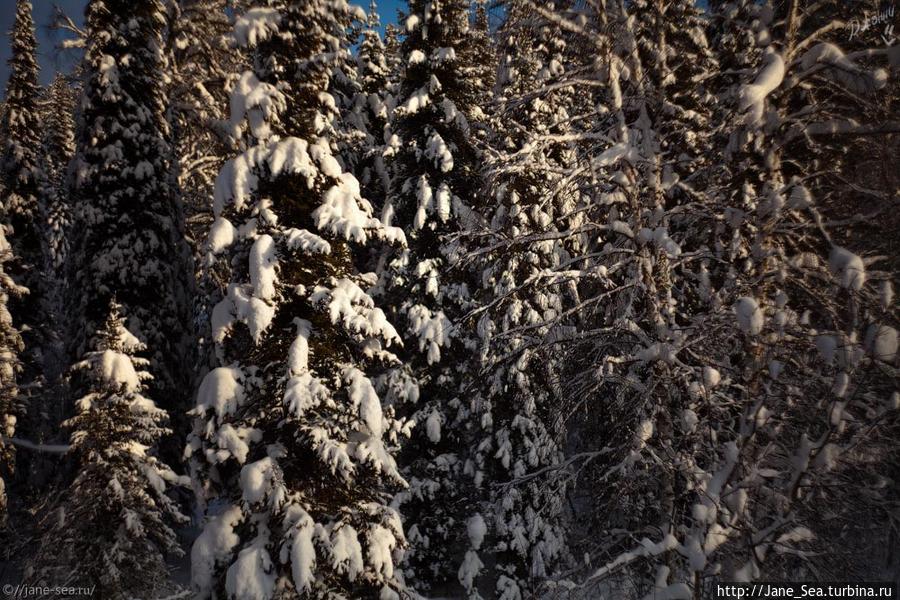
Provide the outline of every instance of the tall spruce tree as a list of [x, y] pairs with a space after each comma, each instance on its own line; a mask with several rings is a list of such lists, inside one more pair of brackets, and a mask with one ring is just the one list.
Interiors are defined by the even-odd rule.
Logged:
[[42, 265], [41, 261], [40, 192], [42, 179], [41, 164], [41, 144], [38, 108], [41, 95], [36, 58], [36, 45], [31, 0], [17, 0], [14, 26], [11, 37], [12, 53], [9, 61], [10, 75], [6, 88], [4, 113], [0, 128], [2, 140], [2, 158], [0, 164], [0, 182], [3, 192], [3, 210], [5, 222], [11, 227], [9, 238], [20, 266], [17, 270], [22, 283], [36, 287]]
[[401, 43], [400, 36], [400, 30], [392, 21], [385, 26], [384, 47], [385, 45], [385, 59], [390, 75], [389, 79], [392, 84], [396, 84], [400, 73], [400, 47]]
[[30, 430], [45, 416], [39, 398], [42, 385], [47, 331], [45, 294], [47, 287], [42, 275], [44, 271], [44, 211], [41, 133], [38, 110], [41, 97], [36, 58], [36, 45], [31, 0], [18, 0], [11, 41], [10, 76], [6, 86], [5, 106], [0, 125], [0, 188], [3, 224], [12, 253], [5, 265], [5, 271], [20, 286], [27, 289], [27, 293], [9, 296], [7, 307], [13, 321], [21, 332], [24, 344], [18, 357], [22, 370], [19, 376], [22, 404], [25, 411], [23, 423]]
[[78, 92], [71, 81], [64, 75], [57, 73], [46, 92], [43, 104], [43, 120], [44, 126], [43, 144], [46, 179], [47, 215], [47, 240], [49, 268], [62, 277], [64, 265], [68, 255], [71, 219], [71, 208], [68, 196], [68, 167], [75, 154], [75, 115]]
[[378, 12], [377, 2], [371, 1], [367, 15], [366, 26], [362, 34], [362, 38], [359, 48], [357, 58], [360, 70], [360, 79], [364, 90], [367, 94], [384, 93], [387, 89], [390, 74], [386, 56], [386, 48], [379, 31], [381, 19]]
[[342, 41], [343, 46], [331, 61], [331, 69], [328, 92], [336, 103], [333, 121], [332, 144], [336, 146], [335, 157], [343, 169], [351, 174], [362, 183], [365, 168], [364, 163], [372, 145], [364, 98], [362, 69], [365, 65], [359, 58], [359, 51], [362, 47], [368, 28], [369, 15], [361, 10], [355, 10]]
[[471, 69], [475, 44], [470, 25], [470, 4], [464, 0], [437, 3], [413, 0], [402, 20], [407, 31], [400, 50], [401, 71], [397, 100], [388, 138], [392, 187], [385, 206], [385, 219], [408, 232], [409, 249], [393, 253], [383, 270], [381, 288], [404, 339], [407, 371], [395, 374], [396, 380], [414, 382], [420, 401], [413, 416], [417, 424], [405, 459], [410, 488], [397, 499], [408, 526], [410, 545], [407, 576], [419, 589], [460, 593], [459, 572], [471, 545], [465, 524], [477, 509], [470, 506], [476, 494], [471, 483], [475, 475], [468, 460], [467, 446], [472, 437], [470, 418], [472, 411], [465, 389], [469, 336], [455, 326], [471, 304], [469, 273], [459, 260], [462, 255], [455, 236], [479, 218], [472, 209], [479, 189], [478, 152], [473, 144], [469, 118], [481, 114], [480, 104], [487, 100], [477, 82], [465, 75]]
[[153, 380], [148, 387], [165, 409], [178, 409], [186, 404], [192, 341], [188, 309], [190, 257], [184, 238], [183, 210], [170, 179], [171, 151], [166, 113], [165, 79], [159, 76], [169, 68], [163, 38], [166, 22], [165, 4], [160, 0], [152, 0], [137, 7], [121, 0], [94, 0], [86, 8], [86, 73], [79, 117], [72, 195], [74, 214], [69, 298], [74, 355], [79, 356], [92, 350], [89, 340], [103, 325], [110, 299], [116, 296], [129, 329], [146, 344]]
[[463, 66], [463, 75], [473, 86], [480, 101], [470, 108], [471, 112], [468, 116], [475, 128], [475, 135], [483, 139], [488, 133], [488, 128], [479, 126], [486, 122], [492, 105], [491, 101], [498, 71], [497, 52], [489, 18], [487, 0], [476, 0], [475, 5], [474, 16], [468, 34], [470, 41], [465, 46], [468, 51], [461, 59]]
[[374, 0], [370, 5], [366, 23], [356, 57], [356, 70], [358, 81], [358, 90], [345, 120], [352, 121], [351, 125], [359, 132], [361, 138], [351, 169], [361, 184], [363, 196], [381, 208], [390, 188], [390, 179], [384, 161], [385, 130], [393, 108], [394, 100], [390, 90], [390, 73], [384, 44], [379, 31], [379, 17]]
[[[43, 176], [41, 184], [41, 239], [43, 251], [39, 304], [31, 309], [39, 309], [42, 316], [41, 356], [42, 387], [30, 401], [26, 419], [20, 424], [27, 439], [39, 444], [58, 441], [61, 423], [70, 412], [66, 376], [70, 361], [67, 354], [66, 273], [71, 233], [72, 210], [69, 192], [69, 167], [74, 154], [74, 116], [78, 90], [67, 77], [58, 74], [44, 92], [40, 104]], [[39, 495], [46, 491], [43, 486], [54, 479], [59, 463], [58, 457], [50, 454], [30, 452], [27, 456], [28, 486]]]
[[361, 197], [358, 180], [342, 170], [336, 158], [336, 101], [329, 92], [334, 66], [347, 59], [345, 35], [351, 19], [360, 16], [341, 0], [257, 2], [236, 20], [235, 39], [250, 52], [252, 63], [238, 78], [231, 95], [232, 127], [243, 139], [244, 151], [227, 162], [217, 178], [214, 221], [207, 241], [211, 264], [227, 286], [211, 317], [219, 365], [204, 378], [197, 397], [196, 424], [186, 453], [190, 458], [197, 488], [210, 517], [192, 550], [192, 581], [197, 598], [229, 596], [240, 599], [353, 597], [395, 599], [402, 584], [394, 555], [406, 544], [399, 515], [388, 505], [392, 492], [404, 484], [393, 456], [395, 444], [406, 429], [391, 406], [379, 399], [369, 375], [381, 363], [397, 362], [388, 348], [401, 342], [396, 332], [365, 290], [374, 283], [374, 277], [357, 272], [352, 247], [390, 238], [402, 243], [403, 233], [386, 227], [372, 215], [371, 205]]
[[[584, 125], [575, 118], [589, 107], [565, 81], [584, 67], [583, 58], [570, 45], [566, 32], [526, 1], [511, 1], [498, 36], [499, 72], [496, 102], [484, 172], [488, 202], [485, 227], [471, 231], [470, 254], [479, 274], [476, 308], [467, 316], [476, 321], [480, 340], [479, 388], [481, 432], [475, 462], [492, 484], [485, 510], [488, 527], [484, 554], [493, 557], [480, 584], [493, 598], [532, 598], [566, 552], [562, 524], [568, 482], [558, 471], [565, 441], [565, 415], [572, 402], [562, 393], [567, 364], [565, 349], [581, 319], [580, 270], [588, 266], [589, 238], [583, 230], [596, 211], [586, 190], [579, 189], [570, 175], [581, 167]], [[569, 2], [543, 4], [546, 11], [563, 12]]]

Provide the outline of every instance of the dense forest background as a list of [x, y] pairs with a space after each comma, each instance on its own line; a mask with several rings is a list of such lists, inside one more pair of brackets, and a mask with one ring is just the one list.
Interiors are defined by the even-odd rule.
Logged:
[[374, 3], [364, 10], [341, 0], [89, 0], [83, 20], [58, 16], [77, 66], [40, 86], [31, 1], [17, 0], [7, 87], [0, 113], [0, 440], [3, 583], [87, 587], [96, 598], [293, 598], [700, 599], [717, 580], [897, 581], [900, 576], [900, 390], [895, 282], [900, 271], [899, 53], [894, 6], [869, 1], [739, 0], [411, 0], [384, 30]]

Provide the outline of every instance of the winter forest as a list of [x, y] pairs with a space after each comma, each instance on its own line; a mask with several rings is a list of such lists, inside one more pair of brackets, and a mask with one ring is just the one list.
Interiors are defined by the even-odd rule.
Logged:
[[9, 75], [0, 115], [0, 493], [3, 584], [74, 588], [53, 598], [250, 600], [289, 599], [706, 600], [716, 581], [897, 581], [900, 576], [900, 316], [893, 290], [900, 271], [900, 39], [894, 37], [895, 7], [865, 0], [409, 0], [396, 15], [338, 0], [89, 0], [83, 20], [60, 16], [80, 59], [46, 87], [39, 84], [32, 1], [16, 0]]

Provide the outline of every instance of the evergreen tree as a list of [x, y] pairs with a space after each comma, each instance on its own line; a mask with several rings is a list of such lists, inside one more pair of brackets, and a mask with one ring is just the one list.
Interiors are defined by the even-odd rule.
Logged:
[[171, 152], [165, 110], [165, 81], [160, 76], [168, 67], [162, 38], [167, 19], [162, 0], [152, 0], [137, 7], [123, 0], [94, 0], [86, 8], [87, 45], [85, 63], [86, 72], [78, 128], [73, 187], [74, 217], [69, 297], [74, 353], [79, 356], [88, 350], [89, 337], [102, 326], [109, 301], [114, 295], [122, 305], [129, 329], [145, 343], [153, 380], [149, 385], [151, 395], [160, 399], [165, 408], [177, 408], [185, 403], [191, 352], [187, 291], [191, 263], [184, 237], [183, 210], [170, 181]]
[[400, 75], [400, 48], [401, 44], [400, 37], [400, 31], [398, 27], [392, 23], [388, 23], [385, 27], [384, 48], [385, 46], [385, 59], [389, 74], [389, 80], [392, 85], [391, 90], [395, 87]]
[[335, 66], [347, 58], [345, 34], [355, 12], [343, 1], [270, 1], [251, 6], [235, 23], [235, 39], [250, 52], [252, 63], [239, 77], [231, 95], [232, 127], [242, 138], [245, 150], [227, 162], [217, 178], [214, 221], [206, 243], [214, 269], [228, 285], [212, 313], [212, 332], [220, 365], [205, 377], [198, 392], [195, 427], [187, 450], [199, 493], [210, 517], [192, 550], [192, 582], [197, 597], [274, 598], [375, 597], [396, 598], [401, 582], [395, 568], [396, 553], [406, 544], [399, 516], [388, 504], [391, 492], [404, 484], [393, 457], [393, 448], [407, 427], [378, 396], [369, 375], [382, 363], [397, 362], [388, 348], [401, 340], [367, 292], [375, 277], [358, 273], [351, 248], [389, 237], [402, 243], [402, 232], [382, 226], [360, 194], [359, 183], [336, 160], [335, 98], [329, 93]]
[[364, 65], [351, 50], [361, 48], [368, 26], [368, 15], [359, 9], [353, 11], [345, 34], [342, 38], [342, 46], [331, 61], [331, 69], [328, 92], [334, 100], [336, 105], [332, 118], [332, 143], [336, 148], [335, 156], [342, 168], [358, 179], [364, 169], [364, 162], [371, 148], [371, 138], [368, 128], [361, 69]]
[[[40, 105], [40, 117], [43, 124], [41, 161], [44, 175], [41, 185], [41, 231], [43, 254], [40, 284], [41, 292], [38, 305], [43, 318], [41, 342], [42, 386], [31, 398], [29, 409], [20, 427], [28, 440], [41, 445], [58, 438], [61, 423], [70, 412], [65, 374], [70, 362], [66, 347], [67, 327], [65, 313], [66, 275], [72, 215], [68, 184], [69, 165], [74, 155], [74, 115], [77, 91], [64, 76], [58, 74], [44, 93]], [[58, 457], [40, 452], [29, 452], [23, 465], [28, 469], [28, 487], [39, 496], [47, 492], [42, 487], [52, 479], [59, 464]]]
[[[42, 277], [44, 269], [43, 226], [44, 211], [41, 133], [38, 111], [41, 91], [38, 82], [38, 68], [36, 60], [36, 45], [31, 0], [17, 0], [14, 27], [11, 38], [10, 77], [6, 87], [5, 108], [0, 126], [0, 153], [0, 193], [2, 197], [2, 217], [12, 252], [4, 271], [29, 292], [10, 296], [7, 307], [13, 321], [21, 332], [24, 344], [18, 358], [22, 368], [19, 378], [20, 387], [29, 390], [21, 396], [26, 412], [25, 428], [29, 429], [43, 417], [44, 412], [38, 398], [42, 384], [47, 330], [45, 297], [46, 283]], [[24, 463], [24, 473], [32, 470]]]
[[471, 107], [472, 112], [468, 116], [475, 129], [475, 135], [484, 138], [488, 132], [487, 127], [478, 127], [488, 119], [486, 111], [491, 105], [490, 101], [495, 87], [498, 68], [496, 48], [492, 34], [487, 9], [487, 0], [476, 0], [473, 22], [469, 29], [468, 35], [471, 41], [463, 46], [468, 49], [468, 54], [461, 57], [463, 75], [475, 89], [479, 102]]
[[394, 106], [394, 99], [391, 92], [390, 71], [387, 62], [385, 47], [379, 32], [379, 18], [374, 0], [368, 13], [366, 27], [363, 31], [356, 58], [356, 72], [358, 80], [358, 90], [344, 119], [359, 135], [350, 169], [361, 183], [362, 195], [374, 203], [376, 209], [383, 209], [384, 201], [390, 189], [390, 177], [385, 164], [384, 154], [385, 146], [385, 131]]
[[165, 557], [182, 553], [171, 525], [188, 521], [165, 492], [170, 485], [185, 485], [187, 477], [179, 477], [152, 452], [162, 437], [172, 433], [164, 426], [168, 415], [144, 395], [146, 383], [152, 377], [145, 369], [150, 362], [137, 356], [145, 346], [125, 328], [117, 306], [112, 304], [104, 327], [91, 340], [92, 349], [72, 369], [83, 376], [86, 394], [76, 402], [76, 415], [63, 424], [71, 430], [70, 454], [79, 464], [78, 474], [64, 495], [58, 508], [47, 515], [41, 546], [32, 568], [31, 583], [42, 586], [93, 587], [98, 596], [113, 599], [157, 597], [171, 589]]
[[[579, 270], [588, 266], [589, 239], [583, 230], [596, 210], [569, 177], [581, 167], [578, 149], [584, 126], [573, 118], [586, 106], [565, 83], [582, 66], [582, 57], [572, 52], [565, 34], [554, 22], [536, 12], [528, 1], [508, 3], [506, 19], [498, 34], [500, 63], [496, 114], [491, 122], [491, 147], [484, 170], [489, 201], [486, 226], [471, 232], [472, 256], [479, 272], [477, 308], [470, 313], [480, 337], [480, 409], [481, 437], [477, 446], [476, 465], [493, 484], [485, 509], [489, 524], [484, 554], [493, 557], [481, 584], [494, 598], [533, 598], [558, 561], [566, 555], [562, 517], [568, 482], [558, 473], [565, 441], [564, 417], [571, 401], [562, 393], [570, 338], [580, 323]], [[562, 11], [567, 3], [546, 4], [546, 10]]]
[[35, 287], [41, 270], [40, 189], [42, 178], [40, 161], [41, 153], [40, 124], [37, 109], [40, 98], [32, 6], [30, 0], [17, 0], [15, 21], [12, 36], [12, 54], [9, 62], [10, 76], [7, 83], [3, 119], [0, 123], [0, 137], [3, 145], [0, 166], [0, 184], [3, 190], [3, 209], [5, 221], [11, 226], [10, 240], [16, 257], [20, 265], [13, 274], [21, 279], [21, 283]]
[[378, 30], [381, 26], [376, 2], [372, 0], [367, 14], [366, 27], [362, 34], [362, 40], [359, 47], [357, 60], [359, 64], [360, 78], [363, 91], [367, 94], [382, 94], [386, 92], [390, 74], [386, 56], [386, 50], [385, 45]]
[[43, 104], [43, 117], [44, 127], [43, 146], [46, 177], [46, 188], [44, 194], [47, 199], [46, 215], [48, 228], [47, 239], [49, 268], [61, 275], [67, 257], [70, 233], [68, 229], [71, 223], [71, 209], [68, 199], [68, 166], [75, 154], [75, 106], [77, 98], [77, 92], [65, 75], [57, 73], [47, 90]]
[[471, 34], [469, 2], [460, 0], [437, 3], [413, 0], [405, 17], [406, 35], [400, 51], [402, 70], [386, 154], [391, 156], [391, 187], [383, 217], [409, 233], [409, 249], [394, 253], [386, 262], [380, 286], [404, 337], [407, 370], [391, 374], [392, 384], [405, 393], [415, 383], [415, 398], [422, 398], [412, 418], [418, 423], [408, 448], [407, 471], [411, 488], [398, 499], [408, 527], [411, 545], [407, 576], [421, 591], [442, 590], [458, 594], [460, 568], [470, 544], [465, 523], [472, 516], [471, 500], [479, 494], [471, 486], [474, 476], [466, 447], [471, 439], [471, 407], [465, 392], [468, 335], [454, 324], [469, 309], [471, 285], [458, 240], [451, 239], [479, 219], [472, 209], [479, 189], [478, 156], [471, 133], [470, 118], [481, 114], [480, 103], [486, 100], [477, 83], [465, 75], [473, 66], [474, 38]]

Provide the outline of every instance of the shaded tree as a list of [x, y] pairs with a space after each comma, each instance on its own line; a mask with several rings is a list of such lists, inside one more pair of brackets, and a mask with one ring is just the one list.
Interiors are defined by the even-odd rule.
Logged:
[[359, 182], [338, 163], [338, 104], [330, 91], [335, 68], [347, 59], [346, 32], [352, 18], [360, 17], [344, 1], [271, 1], [254, 4], [235, 22], [236, 41], [249, 50], [250, 64], [239, 76], [231, 97], [233, 131], [243, 140], [244, 150], [227, 162], [217, 178], [213, 222], [206, 245], [218, 280], [229, 282], [213, 312], [211, 325], [219, 366], [205, 377], [198, 392], [195, 427], [187, 449], [200, 498], [209, 509], [207, 524], [192, 548], [194, 591], [201, 599], [226, 594], [238, 598], [326, 597], [338, 593], [354, 597], [396, 598], [403, 581], [395, 570], [395, 553], [406, 544], [398, 513], [389, 506], [391, 492], [405, 485], [393, 456], [395, 446], [407, 429], [391, 405], [378, 397], [370, 377], [379, 364], [397, 362], [389, 347], [399, 345], [397, 333], [366, 291], [375, 279], [358, 271], [352, 248], [391, 238], [402, 244], [402, 232], [386, 227], [373, 216], [371, 204], [360, 196]]

